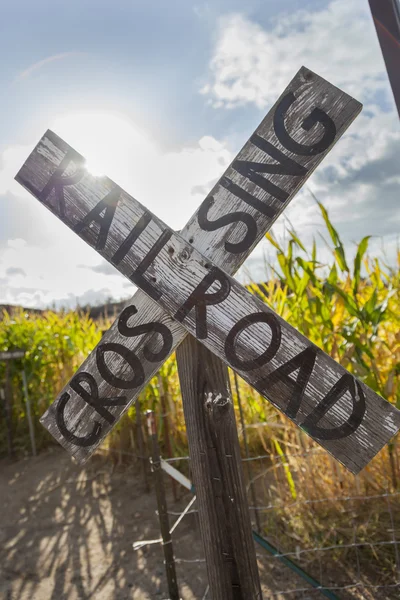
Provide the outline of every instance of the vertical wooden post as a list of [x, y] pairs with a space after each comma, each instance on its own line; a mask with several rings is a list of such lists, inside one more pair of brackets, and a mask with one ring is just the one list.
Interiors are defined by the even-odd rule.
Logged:
[[211, 596], [215, 600], [254, 600], [262, 598], [248, 506], [243, 477], [240, 450], [228, 373], [225, 365], [192, 337], [188, 336], [177, 350], [177, 359], [194, 483], [198, 502], [200, 527], [206, 560]]
[[234, 371], [234, 377], [236, 392], [238, 403], [241, 423], [243, 439], [245, 450], [246, 460], [246, 465], [249, 482], [252, 501], [254, 508], [254, 514], [256, 525], [257, 532], [261, 534], [261, 526], [257, 506], [255, 487], [253, 480], [253, 474], [249, 458], [250, 457], [249, 452], [246, 429], [243, 411], [239, 387], [238, 377], [236, 371]]
[[[172, 453], [170, 437], [169, 432], [169, 421], [167, 411], [166, 399], [166, 395], [161, 374], [158, 371], [157, 377], [161, 408], [163, 426], [164, 438], [167, 455], [170, 459], [172, 457]], [[175, 503], [177, 500], [177, 489], [176, 482], [173, 478], [171, 479], [172, 485], [173, 496]]]
[[143, 478], [145, 490], [148, 493], [150, 489], [147, 470], [147, 458], [146, 454], [144, 441], [143, 436], [141, 416], [140, 405], [140, 400], [138, 396], [135, 401], [136, 425], [136, 429], [137, 445], [140, 458], [142, 465]]
[[12, 457], [14, 452], [13, 445], [12, 415], [12, 409], [11, 386], [10, 365], [10, 361], [6, 361], [6, 375], [5, 396], [4, 401], [5, 411], [5, 415], [7, 430], [7, 436], [8, 456]]
[[163, 547], [165, 562], [165, 566], [169, 592], [169, 600], [179, 600], [179, 591], [177, 582], [171, 535], [170, 533], [164, 485], [159, 452], [159, 447], [157, 438], [156, 421], [154, 411], [147, 411], [146, 415], [149, 435], [151, 437], [152, 445], [151, 467], [154, 477], [154, 482], [156, 493], [161, 535], [163, 542]]
[[36, 450], [35, 439], [34, 428], [32, 419], [30, 402], [28, 392], [28, 388], [25, 367], [22, 372], [23, 383], [27, 414], [28, 423], [30, 436], [32, 451], [33, 456], [36, 456]]

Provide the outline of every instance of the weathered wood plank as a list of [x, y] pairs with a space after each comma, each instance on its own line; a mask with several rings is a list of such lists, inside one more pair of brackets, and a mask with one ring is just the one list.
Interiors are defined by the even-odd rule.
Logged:
[[[307, 177], [322, 159], [360, 110], [360, 104], [316, 75], [302, 68], [233, 163], [182, 232], [183, 236], [230, 273], [234, 272], [284, 208]], [[117, 320], [98, 346], [43, 418], [43, 422], [58, 440], [81, 462], [87, 458], [134, 399], [142, 386], [151, 378], [171, 351], [186, 335], [181, 326], [139, 291], [127, 305], [122, 319]], [[83, 158], [52, 133], [48, 132], [17, 175], [17, 179], [49, 208], [106, 258], [126, 272], [131, 268], [132, 252], [137, 259], [135, 273], [131, 280], [143, 284], [141, 273], [150, 261], [162, 234], [169, 235], [167, 228], [140, 205], [106, 178], [94, 178], [83, 170]], [[129, 353], [137, 373], [122, 391], [105, 381], [98, 368], [98, 356], [104, 376], [103, 345], [119, 342]], [[152, 282], [146, 281], [146, 292], [158, 297]], [[130, 368], [126, 365], [119, 370], [119, 377]], [[93, 220], [89, 225], [87, 215], [91, 209]], [[152, 264], [146, 276], [154, 277]], [[260, 181], [259, 172], [267, 176]], [[92, 394], [87, 393], [90, 384]], [[126, 322], [129, 315], [129, 328]]]
[[239, 442], [227, 367], [208, 350], [191, 336], [187, 337], [177, 350], [177, 359], [192, 470], [199, 510], [201, 534], [206, 561], [211, 597], [215, 600], [257, 600], [262, 598], [250, 517], [243, 476]]

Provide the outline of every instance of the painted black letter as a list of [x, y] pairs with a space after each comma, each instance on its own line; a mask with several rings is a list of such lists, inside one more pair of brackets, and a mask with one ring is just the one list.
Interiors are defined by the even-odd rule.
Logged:
[[70, 431], [66, 426], [64, 415], [65, 408], [71, 397], [68, 393], [63, 393], [56, 407], [56, 422], [60, 432], [66, 440], [75, 445], [82, 447], [87, 447], [93, 445], [99, 440], [102, 428], [99, 421], [95, 421], [93, 428], [91, 433], [85, 436], [77, 436]]
[[[309, 347], [256, 383], [256, 387], [267, 395], [272, 387], [278, 383], [283, 384], [284, 388], [288, 390], [290, 397], [285, 413], [290, 418], [295, 418], [298, 412], [310, 377], [312, 373], [316, 358], [317, 350], [313, 347]], [[296, 378], [294, 379], [288, 375], [298, 370]]]
[[290, 151], [299, 155], [312, 156], [319, 154], [327, 150], [334, 141], [336, 136], [336, 127], [334, 122], [324, 111], [319, 108], [314, 108], [308, 117], [304, 119], [301, 126], [305, 131], [310, 131], [316, 123], [320, 123], [324, 129], [323, 137], [317, 142], [310, 145], [302, 144], [294, 140], [285, 127], [284, 119], [289, 109], [297, 99], [291, 91], [281, 101], [277, 107], [274, 116], [274, 127], [276, 136], [283, 146]]
[[[348, 436], [356, 431], [362, 421], [366, 410], [365, 395], [359, 382], [350, 374], [345, 374], [341, 378], [332, 388], [325, 397], [304, 421], [301, 426], [310, 435], [321, 440], [334, 440], [343, 438]], [[337, 427], [331, 428], [325, 428], [317, 426], [319, 422], [325, 415], [342, 397], [349, 390], [352, 401], [352, 412], [345, 423]]]
[[162, 292], [156, 289], [147, 281], [143, 277], [143, 275], [153, 261], [172, 236], [173, 230], [165, 229], [156, 242], [134, 272], [129, 278], [134, 283], [139, 287], [153, 299], [158, 301], [162, 294]]
[[252, 207], [259, 211], [262, 214], [270, 218], [275, 217], [276, 213], [276, 209], [272, 206], [268, 205], [242, 188], [227, 177], [223, 176], [220, 181], [220, 185]]
[[165, 324], [158, 322], [151, 322], [132, 327], [127, 324], [131, 316], [137, 314], [137, 310], [134, 305], [130, 305], [123, 310], [118, 320], [118, 329], [121, 334], [127, 337], [134, 337], [148, 333], [160, 334], [162, 341], [162, 347], [157, 353], [151, 348], [152, 342], [155, 336], [151, 336], [147, 343], [144, 345], [143, 352], [143, 356], [150, 362], [154, 362], [163, 361], [169, 354], [172, 348], [173, 338], [171, 331]]
[[[76, 374], [70, 382], [71, 389], [76, 393], [111, 425], [115, 422], [115, 418], [106, 407], [115, 406], [124, 406], [128, 399], [124, 396], [100, 399], [99, 396], [97, 383], [92, 375], [83, 371]], [[86, 436], [79, 437], [75, 435], [67, 429], [65, 422], [64, 413], [66, 405], [70, 399], [69, 393], [64, 393], [61, 397], [56, 408], [56, 421], [60, 431], [65, 438], [73, 444], [85, 447], [92, 445], [99, 439], [102, 428], [100, 422], [95, 421], [92, 432]], [[87, 384], [88, 390], [82, 385]]]
[[263, 163], [239, 160], [235, 160], [231, 167], [269, 194], [282, 202], [286, 201], [289, 195], [286, 191], [283, 190], [261, 175], [259, 173], [268, 174], [273, 174], [299, 176], [307, 174], [307, 169], [286, 156], [278, 149], [271, 144], [266, 140], [254, 133], [250, 139], [252, 143], [274, 159], [279, 163]]
[[248, 213], [241, 211], [229, 213], [212, 221], [208, 220], [208, 214], [209, 210], [213, 205], [215, 201], [213, 196], [208, 196], [201, 205], [198, 211], [198, 222], [201, 228], [205, 231], [214, 231], [224, 226], [238, 222], [243, 222], [247, 229], [246, 233], [241, 241], [234, 243], [227, 241], [224, 242], [225, 249], [229, 252], [235, 254], [241, 253], [249, 249], [255, 240], [257, 235], [257, 224], [253, 217]]
[[[133, 389], [143, 384], [145, 380], [145, 375], [143, 367], [139, 359], [134, 352], [130, 350], [121, 344], [117, 343], [105, 343], [97, 346], [96, 353], [96, 362], [99, 372], [105, 381], [114, 387], [121, 389]], [[104, 354], [107, 352], [114, 352], [124, 359], [133, 371], [133, 377], [130, 379], [124, 379], [114, 374], [106, 363]], [[121, 373], [124, 370], [119, 369]]]
[[112, 264], [117, 265], [119, 264], [129, 251], [142, 232], [144, 231], [151, 220], [151, 213], [145, 212], [125, 239], [120, 246], [111, 259]]
[[[194, 306], [196, 313], [196, 337], [200, 339], [206, 339], [208, 335], [207, 324], [207, 306], [215, 305], [220, 303], [227, 298], [230, 292], [230, 282], [225, 273], [216, 267], [212, 267], [209, 272], [200, 283], [173, 317], [181, 323]], [[220, 284], [220, 289], [212, 293], [205, 293], [217, 280]]]
[[[243, 318], [234, 325], [227, 336], [225, 343], [225, 351], [227, 359], [232, 367], [245, 371], [249, 371], [262, 366], [269, 362], [275, 355], [280, 347], [281, 339], [281, 330], [279, 322], [273, 314], [265, 312], [260, 312], [251, 314]], [[235, 345], [236, 339], [245, 329], [255, 323], [267, 323], [271, 332], [271, 340], [268, 347], [259, 357], [247, 360], [239, 358]]]
[[[79, 182], [85, 173], [85, 168], [83, 162], [83, 157], [73, 150], [71, 148], [64, 157], [59, 165], [41, 192], [31, 189], [32, 185], [28, 187], [39, 199], [43, 203], [51, 208], [47, 201], [52, 191], [54, 190], [55, 200], [54, 212], [59, 216], [64, 219], [66, 215], [65, 208], [64, 187], [73, 185]], [[75, 172], [71, 175], [63, 175], [73, 162], [76, 166]]]
[[[117, 185], [79, 222], [72, 229], [93, 247], [94, 246], [96, 250], [103, 250], [105, 247], [109, 230], [115, 213], [121, 191]], [[95, 244], [90, 240], [90, 235], [81, 235], [82, 231], [89, 226], [92, 222], [96, 222], [101, 227]], [[104, 217], [100, 215], [105, 211]]]

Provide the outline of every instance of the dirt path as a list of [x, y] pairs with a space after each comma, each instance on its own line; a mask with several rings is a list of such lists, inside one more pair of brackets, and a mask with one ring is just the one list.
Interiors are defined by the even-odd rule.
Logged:
[[[0, 600], [111, 600], [167, 598], [161, 545], [153, 545], [135, 552], [132, 548], [132, 542], [142, 539], [155, 539], [159, 537], [154, 493], [144, 494], [143, 485], [133, 468], [121, 467], [114, 469], [100, 457], [96, 457], [84, 468], [75, 466], [63, 450], [54, 449], [37, 457], [11, 463], [5, 460], [0, 462], [1, 511], [0, 516]], [[195, 515], [189, 515], [179, 525], [174, 536], [175, 557], [187, 560], [203, 559], [200, 537]], [[183, 600], [203, 599], [207, 584], [204, 562], [182, 562], [177, 564], [178, 580]], [[185, 494], [175, 506], [169, 494], [169, 509], [176, 511], [182, 510], [190, 500], [190, 494]]]
[[[164, 572], [162, 550], [158, 544], [134, 552], [131, 543], [143, 539], [157, 539], [159, 535], [154, 492], [145, 494], [141, 480], [132, 466], [115, 468], [99, 456], [95, 456], [84, 468], [73, 464], [67, 454], [61, 449], [54, 449], [35, 458], [29, 458], [16, 462], [0, 461], [0, 600], [130, 600], [167, 599], [168, 595]], [[188, 562], [177, 562], [177, 572], [182, 600], [203, 600], [207, 585], [207, 581], [196, 515], [188, 515], [178, 527], [173, 536], [175, 556]], [[306, 584], [278, 562], [272, 560], [257, 547], [264, 598], [275, 598], [276, 600], [322, 598], [320, 592], [311, 591], [283, 595], [276, 592], [290, 588], [306, 588]], [[183, 496], [176, 505], [168, 492], [169, 510], [182, 511], [192, 497], [182, 490]]]

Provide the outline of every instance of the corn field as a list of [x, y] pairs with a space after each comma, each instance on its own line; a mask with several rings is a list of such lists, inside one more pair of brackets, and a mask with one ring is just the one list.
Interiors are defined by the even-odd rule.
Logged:
[[[249, 290], [257, 295], [293, 326], [378, 393], [400, 409], [400, 250], [394, 266], [368, 254], [369, 236], [359, 242], [354, 260], [350, 264], [343, 244], [323, 205], [318, 203], [326, 228], [325, 234], [331, 251], [329, 261], [320, 262], [316, 242], [308, 252], [297, 232], [289, 225], [283, 244], [270, 234], [266, 236], [276, 259], [266, 266], [264, 281], [248, 285]], [[400, 465], [395, 439], [356, 478], [347, 472], [244, 382], [240, 381], [239, 386], [250, 456], [266, 456], [263, 461], [252, 463], [252, 477], [255, 481], [258, 503], [267, 507], [259, 512], [263, 530], [285, 548], [291, 548], [298, 543], [303, 547], [313, 544], [345, 543], [353, 538], [355, 523], [360, 536], [367, 540], [379, 540], [384, 531], [396, 529], [400, 538], [399, 523], [389, 521], [384, 494], [398, 490]], [[40, 451], [53, 442], [39, 423], [40, 417], [101, 337], [102, 330], [111, 324], [105, 321], [93, 322], [84, 313], [48, 311], [42, 314], [20, 312], [5, 313], [0, 321], [0, 350], [26, 348], [26, 358], [11, 362], [14, 444], [18, 454], [29, 453], [30, 444], [20, 369], [25, 368], [34, 420], [37, 446]], [[156, 410], [162, 451], [177, 458], [188, 453], [176, 361], [173, 355], [142, 393], [140, 399], [141, 411]], [[135, 451], [135, 410], [132, 406], [105, 441], [103, 451], [114, 461], [116, 456], [123, 460], [124, 452]], [[385, 547], [378, 557], [379, 582], [389, 579], [394, 570], [393, 547]], [[7, 455], [7, 433], [3, 417], [0, 423], [0, 455]], [[361, 555], [361, 562], [369, 561], [375, 550], [366, 546]], [[0, 362], [0, 388], [5, 380], [5, 365]], [[165, 415], [168, 415], [169, 439], [165, 439]], [[400, 514], [399, 500], [390, 514]], [[327, 521], [334, 522], [336, 527], [327, 530]], [[342, 516], [351, 511], [351, 523]], [[335, 498], [328, 502], [317, 502], [327, 498]], [[370, 497], [383, 499], [367, 502]], [[349, 509], [348, 497], [354, 498]]]

